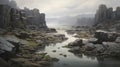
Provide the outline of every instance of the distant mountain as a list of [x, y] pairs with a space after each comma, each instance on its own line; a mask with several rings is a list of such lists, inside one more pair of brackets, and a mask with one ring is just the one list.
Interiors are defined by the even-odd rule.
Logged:
[[76, 17], [83, 18], [94, 18], [95, 14], [79, 14], [81, 15], [77, 15]]
[[79, 18], [77, 19], [77, 23], [76, 24], [80, 26], [90, 26], [94, 25], [94, 18], [89, 17], [91, 18], [86, 17], [88, 18], [85, 17], [83, 18]]
[[57, 21], [58, 21], [58, 18], [46, 18], [46, 20], [50, 22]]
[[90, 26], [94, 24], [93, 18], [94, 20], [94, 14], [80, 14], [82, 15], [72, 16], [67, 16], [59, 18], [59, 23], [63, 25], [71, 25], [84, 26]]
[[67, 16], [59, 18], [59, 23], [62, 25], [75, 25], [77, 21], [77, 19], [74, 15], [74, 17], [70, 16]]

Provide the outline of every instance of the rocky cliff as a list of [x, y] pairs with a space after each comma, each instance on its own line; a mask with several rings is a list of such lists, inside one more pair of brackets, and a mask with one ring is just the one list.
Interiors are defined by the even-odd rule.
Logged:
[[24, 8], [24, 10], [21, 10], [24, 12], [27, 19], [27, 25], [28, 23], [27, 28], [38, 29], [47, 29], [47, 27], [45, 19], [45, 14], [44, 13], [40, 13], [38, 9], [34, 8], [36, 9], [30, 10], [28, 8]]
[[28, 8], [22, 9], [16, 8], [8, 4], [0, 4], [0, 28], [9, 30], [20, 29], [27, 29], [42, 30], [40, 29], [44, 30], [48, 29], [46, 25], [45, 16], [45, 14], [44, 13], [40, 13], [38, 9], [29, 10]]
[[103, 4], [99, 6], [99, 8], [96, 13], [95, 18], [96, 26], [99, 30], [100, 28], [103, 29], [110, 29], [119, 30], [120, 28], [120, 7], [117, 7], [115, 11], [112, 10], [114, 9], [110, 7], [109, 9], [105, 4], [104, 6]]

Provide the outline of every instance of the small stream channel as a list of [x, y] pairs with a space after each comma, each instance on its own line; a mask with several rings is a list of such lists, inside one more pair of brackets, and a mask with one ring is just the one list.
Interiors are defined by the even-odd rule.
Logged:
[[[98, 60], [96, 57], [91, 57], [83, 55], [79, 56], [77, 56], [67, 50], [69, 50], [69, 48], [63, 48], [63, 46], [67, 45], [67, 44], [76, 40], [78, 38], [73, 37], [73, 35], [68, 34], [63, 30], [58, 30], [58, 33], [61, 34], [65, 34], [65, 36], [69, 39], [65, 41], [64, 42], [55, 44], [51, 44], [45, 47], [46, 48], [42, 51], [44, 52], [51, 56], [52, 57], [60, 59], [59, 60], [59, 61], [54, 63], [52, 67], [115, 67], [120, 66], [120, 61], [119, 61], [112, 59], [112, 62], [110, 58], [110, 62], [109, 60], [103, 62], [99, 61]], [[56, 52], [53, 52], [54, 49]]]

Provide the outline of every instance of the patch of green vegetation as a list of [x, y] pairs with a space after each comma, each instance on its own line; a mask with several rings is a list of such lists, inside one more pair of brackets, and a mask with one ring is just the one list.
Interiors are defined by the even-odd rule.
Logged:
[[32, 58], [34, 56], [31, 54], [23, 54], [23, 57], [26, 58]]
[[31, 53], [27, 50], [23, 50], [21, 51], [25, 54], [29, 54]]
[[41, 67], [41, 65], [40, 64], [34, 63], [27, 61], [29, 62], [24, 62], [26, 63], [22, 66], [27, 67]]
[[45, 61], [51, 61], [51, 57], [49, 55], [45, 55], [43, 59]]
[[66, 46], [61, 46], [64, 48], [72, 48], [68, 45], [64, 45]]
[[29, 38], [24, 39], [30, 41], [33, 39]]
[[[13, 64], [12, 66], [15, 67], [41, 67], [41, 65], [39, 64], [33, 63], [27, 60], [28, 59], [20, 58], [16, 58], [11, 60], [11, 64]], [[14, 63], [15, 63], [16, 64], [14, 64]]]
[[50, 41], [54, 41], [55, 39], [51, 37], [48, 37], [49, 42]]
[[35, 47], [39, 45], [34, 41], [27, 41], [29, 42], [31, 47]]
[[75, 37], [82, 38], [90, 38], [91, 36], [92, 35], [88, 32], [79, 32], [77, 36], [76, 34]]

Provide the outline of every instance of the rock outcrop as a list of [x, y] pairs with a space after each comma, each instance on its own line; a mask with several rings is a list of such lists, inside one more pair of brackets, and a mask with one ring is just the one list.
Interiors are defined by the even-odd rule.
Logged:
[[120, 34], [115, 32], [111, 32], [99, 30], [98, 29], [95, 33], [94, 37], [97, 38], [96, 44], [97, 43], [108, 42], [112, 42], [116, 40], [116, 38], [120, 36]]
[[97, 29], [113, 29], [111, 30], [115, 29], [113, 30], [119, 30], [120, 26], [120, 7], [117, 7], [115, 11], [113, 11], [113, 8], [109, 7], [111, 8], [107, 8], [107, 6], [103, 4], [99, 6], [99, 8], [96, 13], [95, 18], [95, 25]]
[[120, 37], [117, 37], [115, 41], [115, 42], [120, 43]]
[[16, 28], [24, 29], [25, 27], [25, 19], [24, 14], [21, 14], [23, 13], [19, 10], [15, 8], [10, 7], [9, 5], [0, 5], [0, 28], [12, 30]]
[[4, 39], [5, 38], [0, 37], [0, 49], [6, 51], [10, 52], [10, 50], [11, 52], [14, 47], [14, 45], [13, 45]]
[[106, 5], [100, 5], [98, 10], [95, 16], [95, 19], [97, 23], [101, 22], [105, 20], [107, 15], [106, 16], [107, 12], [107, 8]]
[[45, 14], [44, 13], [40, 13], [38, 9], [36, 9], [30, 10], [26, 8], [27, 9], [20, 9], [14, 8], [9, 5], [2, 5], [4, 4], [0, 5], [0, 28], [9, 30], [20, 29], [25, 29], [40, 30], [48, 30], [48, 28], [46, 24], [45, 18]]
[[45, 19], [45, 14], [44, 13], [40, 13], [38, 9], [34, 8], [36, 9], [30, 10], [27, 8], [23, 8], [25, 9], [21, 11], [24, 12], [27, 19], [27, 25], [28, 23], [27, 27], [33, 29], [39, 29], [37, 30], [42, 29], [47, 29], [47, 27]]
[[11, 6], [13, 8], [18, 8], [17, 4], [16, 4], [15, 0], [0, 0], [0, 4], [2, 5], [6, 5], [4, 4]]
[[79, 39], [75, 40], [75, 41], [68, 44], [69, 47], [72, 47], [77, 46], [82, 47], [84, 45], [82, 39]]
[[100, 30], [97, 30], [94, 35], [93, 38], [89, 38], [85, 40], [83, 38], [82, 40], [80, 39], [77, 40], [71, 43], [70, 43], [66, 46], [64, 46], [71, 49], [69, 51], [75, 54], [76, 55], [85, 54], [83, 55], [91, 56], [102, 57], [103, 59], [105, 58], [109, 58], [107, 57], [114, 58], [112, 57], [116, 58], [120, 58], [120, 34], [116, 32], [112, 32]]
[[13, 57], [14, 52], [15, 50], [13, 49], [17, 48], [12, 44], [8, 42], [5, 38], [1, 37], [0, 38], [0, 57], [7, 61], [12, 57]]
[[[11, 0], [0, 0], [0, 65], [3, 67], [17, 67], [42, 67], [47, 66], [53, 63], [53, 62], [59, 60], [55, 58], [51, 58], [49, 55], [43, 54], [36, 54], [37, 48], [40, 48], [38, 47], [42, 45], [41, 44], [45, 46], [45, 44], [44, 44], [39, 41], [39, 43], [35, 41], [40, 40], [45, 43], [62, 42], [60, 41], [66, 40], [65, 36], [63, 35], [53, 35], [51, 36], [46, 33], [47, 32], [56, 32], [56, 30], [54, 29], [49, 29], [46, 24], [45, 18], [45, 14], [44, 13], [40, 13], [38, 9], [36, 9], [30, 10], [26, 8], [27, 9], [19, 9], [16, 4], [15, 1]], [[40, 36], [39, 39], [35, 39], [35, 37], [39, 38], [37, 37]], [[44, 50], [44, 47], [43, 48]]]

